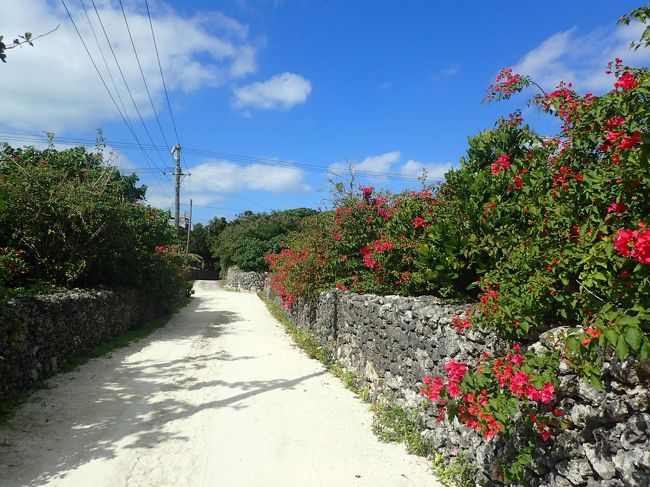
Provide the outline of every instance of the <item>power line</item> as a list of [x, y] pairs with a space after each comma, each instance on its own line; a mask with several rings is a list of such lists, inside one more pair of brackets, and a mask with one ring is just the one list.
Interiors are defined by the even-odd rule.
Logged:
[[94, 39], [100, 54], [103, 60], [114, 89], [126, 118], [130, 127], [132, 127], [132, 123], [130, 119], [125, 105], [120, 94], [104, 53], [96, 34], [94, 27], [92, 23], [87, 9], [83, 0], [80, 0], [83, 9]]
[[[96, 5], [95, 0], [91, 0], [92, 4], [110, 50], [127, 91], [140, 121], [152, 145], [155, 146], [155, 143], [148, 129], [130, 89], [127, 81], [109, 38], [103, 22]], [[158, 152], [157, 154], [163, 166], [165, 166], [165, 162]]]
[[[327, 166], [314, 164], [302, 163], [296, 163], [287, 161], [211, 151], [204, 149], [188, 148], [184, 147], [182, 151], [198, 156], [219, 158], [233, 162], [252, 164], [275, 167], [284, 167], [300, 169], [310, 172], [316, 172], [329, 174], [333, 174]], [[355, 174], [362, 176], [408, 182], [417, 182], [419, 178], [396, 173], [358, 170]], [[12, 140], [31, 141], [35, 140], [40, 142], [46, 140], [44, 136], [21, 133], [7, 132], [0, 131], [0, 137], [4, 136]], [[56, 139], [62, 143], [76, 143], [87, 144], [95, 142], [88, 139], [78, 139], [61, 137]], [[132, 149], [136, 148], [132, 143], [111, 141], [110, 145], [115, 148], [122, 149]], [[161, 146], [142, 144], [143, 150], [154, 151], [163, 151], [167, 152], [167, 148]], [[234, 173], [230, 172], [229, 174], [233, 174], [251, 177], [255, 177], [239, 173]]]
[[123, 5], [122, 0], [119, 1], [120, 6], [134, 53], [145, 88], [154, 114], [161, 134], [165, 143], [165, 145], [169, 147], [169, 144], [167, 140], [165, 135], [153, 101], [151, 95], [141, 64], [129, 25]]
[[148, 155], [141, 146], [136, 134], [130, 126], [118, 105], [102, 75], [89, 50], [66, 4], [64, 0], [61, 1], [82, 44], [101, 81], [122, 119], [127, 127], [142, 150], [143, 154], [148, 161], [152, 163]]
[[151, 16], [148, 3], [148, 0], [145, 0], [145, 3], [150, 26], [151, 33], [155, 50], [157, 60], [158, 64], [163, 87], [168, 108], [174, 131], [176, 138], [176, 143], [179, 143], [180, 138], [178, 134], [177, 128], [173, 114], [170, 101], [161, 63], [158, 49]]

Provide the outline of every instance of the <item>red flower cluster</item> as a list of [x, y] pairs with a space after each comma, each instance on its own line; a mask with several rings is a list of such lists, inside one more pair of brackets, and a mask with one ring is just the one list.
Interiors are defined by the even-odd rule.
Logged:
[[[628, 135], [623, 131], [615, 131], [609, 130], [605, 137], [606, 141], [598, 147], [603, 152], [608, 152], [613, 149], [617, 152], [620, 152], [624, 150], [629, 150], [642, 143], [641, 133], [638, 131], [633, 132], [632, 135]], [[619, 159], [617, 158], [613, 163], [618, 163]]]
[[522, 367], [525, 360], [523, 356], [519, 354], [508, 353], [505, 358], [507, 360], [497, 359], [495, 362], [492, 369], [499, 384], [502, 388], [508, 389], [513, 396], [518, 396], [522, 398], [526, 398], [532, 401], [548, 404], [554, 399], [554, 387], [552, 383], [548, 382], [539, 389], [535, 388], [530, 382], [531, 376], [523, 372]]
[[638, 87], [638, 83], [634, 75], [628, 72], [619, 77], [614, 86], [621, 89], [621, 91], [626, 91]]
[[482, 293], [479, 296], [479, 302], [476, 308], [477, 312], [484, 315], [492, 313], [496, 313], [497, 309], [497, 303], [499, 299], [499, 294], [495, 287], [489, 285], [487, 289], [483, 289]]
[[373, 258], [373, 256], [379, 253], [387, 251], [393, 249], [394, 245], [388, 238], [376, 240], [367, 246], [362, 248], [360, 252], [363, 260], [364, 265], [369, 268], [377, 267], [378, 261]]
[[416, 217], [415, 219], [414, 217], [413, 224], [414, 228], [425, 228], [426, 226], [426, 220], [420, 217]]
[[161, 245], [156, 245], [155, 250], [156, 254], [160, 255], [164, 255], [169, 254], [173, 252], [178, 252], [180, 248], [179, 244], [173, 244], [171, 248]]
[[457, 316], [453, 318], [452, 323], [452, 327], [457, 330], [457, 331], [462, 333], [465, 330], [471, 327], [471, 321], [465, 316], [466, 319], [462, 319], [461, 316]]
[[644, 223], [639, 223], [639, 230], [619, 229], [614, 240], [614, 247], [623, 257], [630, 257], [641, 263], [650, 264], [650, 231]]
[[509, 169], [511, 165], [511, 158], [509, 154], [504, 154], [497, 159], [497, 161], [491, 164], [491, 173], [495, 175], [499, 175], [501, 171]]
[[[561, 166], [558, 172], [553, 173], [553, 180], [552, 187], [560, 189], [566, 191], [570, 188], [570, 182], [572, 178], [579, 182], [583, 182], [584, 178], [582, 174], [575, 172], [571, 167], [567, 166]], [[558, 194], [554, 192], [555, 196]]]
[[517, 73], [513, 73], [512, 68], [502, 68], [497, 76], [495, 84], [490, 85], [488, 88], [488, 94], [484, 100], [487, 101], [505, 98], [509, 98], [513, 94], [521, 89], [528, 84], [529, 80]]
[[621, 216], [628, 210], [628, 206], [623, 202], [612, 202], [607, 209], [607, 213], [609, 214], [614, 213], [618, 216], [620, 217]]
[[490, 212], [496, 208], [497, 204], [496, 202], [491, 201], [487, 203], [487, 207], [484, 211], [484, 213], [483, 213], [485, 217], [488, 217]]

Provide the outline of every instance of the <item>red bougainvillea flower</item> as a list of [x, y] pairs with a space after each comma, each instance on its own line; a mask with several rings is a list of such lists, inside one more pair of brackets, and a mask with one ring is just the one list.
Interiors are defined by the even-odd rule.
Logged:
[[548, 441], [552, 436], [552, 434], [550, 430], [546, 429], [543, 429], [539, 431], [539, 433], [543, 441]]
[[619, 151], [632, 148], [636, 145], [641, 144], [642, 141], [640, 131], [636, 131], [630, 136], [625, 136], [621, 138], [618, 148]]
[[613, 117], [609, 119], [607, 123], [609, 128], [613, 129], [618, 126], [625, 124], [626, 120], [624, 117]]
[[639, 233], [632, 252], [632, 257], [639, 262], [646, 264], [650, 264], [650, 230], [645, 231], [639, 231]]
[[420, 217], [416, 217], [413, 221], [413, 224], [414, 228], [425, 228], [426, 226], [426, 220]]
[[374, 188], [372, 187], [360, 187], [360, 189], [362, 193], [364, 196], [369, 196], [373, 194]]
[[458, 332], [462, 332], [466, 329], [470, 328], [471, 327], [471, 323], [468, 319], [464, 320], [459, 316], [457, 316], [453, 318], [452, 323], [452, 327], [458, 331]]
[[614, 246], [617, 251], [624, 257], [629, 257], [635, 242], [638, 232], [626, 229], [619, 229], [616, 236], [614, 240]]
[[453, 358], [445, 365], [445, 369], [448, 375], [448, 381], [457, 383], [460, 382], [467, 372], [468, 368], [467, 364], [456, 362]]
[[497, 161], [491, 164], [491, 174], [498, 175], [501, 171], [509, 169], [511, 165], [511, 160], [510, 155], [504, 154], [497, 159]]
[[628, 206], [623, 202], [612, 202], [608, 208], [607, 207], [607, 212], [608, 214], [612, 213], [616, 213], [619, 217], [620, 216], [628, 210]]
[[621, 88], [622, 91], [626, 91], [639, 86], [634, 75], [628, 72], [626, 72], [616, 81], [615, 86], [617, 88]]

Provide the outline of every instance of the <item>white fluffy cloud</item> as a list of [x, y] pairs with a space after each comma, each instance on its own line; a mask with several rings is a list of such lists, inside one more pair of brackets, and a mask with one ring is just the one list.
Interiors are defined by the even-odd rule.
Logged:
[[240, 165], [226, 160], [209, 160], [190, 168], [193, 190], [199, 193], [206, 192], [229, 193], [245, 190], [259, 190], [277, 193], [291, 191], [303, 192], [310, 189], [304, 180], [305, 173], [300, 169], [295, 167], [279, 166], [278, 167], [258, 164]]
[[633, 23], [628, 26], [619, 26], [615, 28], [601, 28], [579, 36], [575, 28], [553, 35], [522, 57], [513, 68], [516, 72], [528, 75], [546, 89], [551, 89], [561, 81], [572, 82], [578, 89], [599, 92], [612, 88], [614, 79], [604, 73], [607, 63], [617, 57], [622, 58], [626, 64], [646, 66], [650, 64], [650, 51], [642, 49], [634, 52], [628, 48], [631, 41], [638, 40], [644, 28], [643, 24]]
[[453, 166], [451, 163], [424, 163], [412, 160], [408, 160], [400, 169], [401, 174], [408, 177], [413, 177], [417, 178], [426, 173], [427, 180], [432, 179], [440, 179], [444, 177], [444, 174], [451, 170]]
[[280, 109], [287, 110], [298, 104], [304, 103], [310, 95], [312, 89], [310, 81], [299, 75], [292, 73], [286, 72], [274, 76], [266, 81], [256, 82], [236, 88], [234, 91], [234, 106], [238, 108], [269, 109]]
[[414, 180], [422, 176], [423, 171], [426, 171], [427, 176], [427, 180], [437, 179], [441, 178], [444, 174], [452, 168], [452, 163], [425, 163], [413, 160], [409, 160], [401, 164], [401, 154], [398, 150], [374, 156], [369, 156], [359, 162], [350, 161], [348, 162], [337, 162], [330, 165], [329, 170], [332, 175], [344, 178], [348, 177], [351, 168], [355, 175], [364, 180], [375, 182], [384, 182], [393, 180], [396, 178], [409, 178]]
[[[45, 2], [41, 0], [2, 0], [3, 35], [10, 39], [18, 33], [30, 31], [35, 35], [46, 32], [61, 24], [56, 32], [35, 42], [35, 46], [8, 51], [8, 64], [1, 66], [0, 90], [3, 94], [3, 126], [12, 128], [59, 131], [97, 126], [103, 121], [121, 119], [98, 77], [65, 11], [59, 2]], [[217, 12], [200, 13], [192, 17], [181, 16], [164, 4], [157, 2], [152, 10], [154, 29], [168, 89], [188, 92], [201, 88], [219, 86], [226, 82], [238, 79], [256, 70], [256, 43], [249, 39], [247, 27], [235, 20]], [[144, 117], [151, 116], [151, 110], [119, 5], [113, 0], [102, 0], [95, 3], [135, 100]], [[129, 3], [125, 2], [130, 27], [148, 85], [158, 109], [163, 106], [163, 89], [146, 12], [129, 10]], [[66, 2], [86, 43], [110, 89], [115, 90], [92, 33], [90, 25], [79, 2]], [[132, 105], [114, 61], [91, 3], [85, 2], [94, 29], [129, 115], [134, 116]]]
[[[313, 190], [305, 181], [305, 172], [298, 168], [290, 166], [278, 166], [255, 164], [244, 165], [225, 160], [208, 159], [188, 169], [190, 176], [183, 182], [181, 199], [186, 202], [191, 197], [195, 205], [211, 205], [223, 201], [231, 195], [244, 191], [265, 191], [273, 194], [304, 193]], [[164, 180], [165, 186], [158, 181], [150, 185], [147, 194], [147, 201], [154, 206], [167, 209], [171, 208], [173, 204], [173, 198], [171, 182]]]

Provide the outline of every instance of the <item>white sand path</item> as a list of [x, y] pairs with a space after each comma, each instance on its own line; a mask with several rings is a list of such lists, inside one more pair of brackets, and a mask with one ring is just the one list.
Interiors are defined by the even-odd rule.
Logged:
[[371, 414], [367, 407], [316, 361], [310, 359], [292, 345], [291, 341], [255, 294], [229, 292], [210, 281], [198, 281], [194, 300], [165, 326], [139, 342], [114, 352], [112, 356], [93, 360], [75, 372], [59, 375], [50, 381], [54, 388], [37, 392], [8, 423], [0, 426], [0, 487], [51, 486], [97, 487], [311, 486], [344, 487], [351, 486], [442, 486], [430, 474], [426, 460], [406, 454], [403, 445], [380, 443], [371, 432]]

